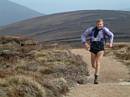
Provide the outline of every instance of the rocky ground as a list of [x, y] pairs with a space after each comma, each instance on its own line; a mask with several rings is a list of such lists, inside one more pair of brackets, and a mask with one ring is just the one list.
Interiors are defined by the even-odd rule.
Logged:
[[118, 43], [119, 44], [114, 44], [114, 47], [111, 49], [106, 48], [105, 52], [105, 56], [104, 57], [101, 65], [100, 78], [100, 84], [96, 85], [93, 84], [94, 73], [92, 67], [91, 69], [90, 56], [90, 52], [80, 48], [78, 49], [71, 49], [71, 52], [76, 55], [81, 55], [83, 59], [88, 65], [90, 72], [90, 74], [89, 83], [85, 85], [80, 85], [76, 87], [71, 88], [70, 92], [69, 93], [66, 97], [130, 97], [130, 92], [129, 94], [130, 88], [130, 74], [129, 60], [130, 62], [129, 52], [130, 44]]
[[[115, 44], [113, 48], [111, 49], [106, 48], [102, 66], [101, 67], [100, 85], [93, 85], [93, 70], [90, 63], [90, 52], [82, 48], [76, 49], [78, 48], [73, 48], [68, 45], [64, 45], [60, 46], [56, 43], [50, 44], [39, 44], [38, 42], [28, 38], [23, 37], [9, 36], [5, 37], [0, 37], [0, 97], [60, 97], [64, 96], [69, 97], [122, 97], [130, 97], [129, 93], [130, 89], [130, 77], [129, 73], [130, 63], [130, 45], [122, 43]], [[90, 77], [89, 75], [90, 72]]]
[[130, 72], [130, 43], [116, 43], [112, 49], [107, 49], [105, 54], [107, 55], [105, 56], [115, 56], [116, 60], [121, 62], [125, 64], [123, 65], [126, 65], [128, 68]]

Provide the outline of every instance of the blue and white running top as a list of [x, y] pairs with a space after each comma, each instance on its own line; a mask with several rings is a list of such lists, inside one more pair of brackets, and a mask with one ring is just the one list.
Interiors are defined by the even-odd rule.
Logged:
[[94, 31], [95, 33], [94, 28], [96, 27], [91, 27], [87, 29], [86, 28], [85, 32], [82, 33], [81, 37], [82, 43], [86, 43], [86, 39], [89, 38], [90, 40], [90, 42], [97, 41], [105, 42], [105, 38], [108, 37], [109, 38], [109, 42], [112, 43], [113, 43], [114, 34], [106, 27], [104, 27], [99, 31], [97, 36], [96, 37], [95, 39], [94, 35]]

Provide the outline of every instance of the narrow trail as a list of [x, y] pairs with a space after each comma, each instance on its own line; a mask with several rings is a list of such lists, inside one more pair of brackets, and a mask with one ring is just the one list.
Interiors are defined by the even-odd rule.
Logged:
[[85, 50], [86, 49], [72, 49], [70, 50], [73, 54], [82, 56], [83, 60], [88, 64], [88, 67], [90, 71], [90, 77], [89, 84], [84, 85], [80, 85], [75, 87], [71, 89], [69, 94], [65, 97], [130, 97], [130, 83], [128, 82], [127, 81], [130, 75], [129, 76], [129, 71], [127, 67], [122, 63], [118, 61], [112, 56], [104, 56], [101, 66], [100, 77], [100, 84], [96, 85], [93, 84], [93, 78], [94, 72], [91, 66], [90, 56], [90, 52]]

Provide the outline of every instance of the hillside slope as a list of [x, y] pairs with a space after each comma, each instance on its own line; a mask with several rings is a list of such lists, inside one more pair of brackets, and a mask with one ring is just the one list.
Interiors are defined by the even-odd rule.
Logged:
[[87, 27], [94, 26], [97, 19], [102, 18], [104, 19], [106, 23], [104, 24], [108, 27], [114, 32], [116, 38], [117, 38], [121, 41], [130, 41], [130, 26], [129, 28], [130, 22], [130, 12], [126, 11], [121, 11], [103, 10], [84, 10], [80, 11], [77, 11], [62, 13], [55, 14], [43, 16], [31, 19], [17, 23], [6, 26], [0, 29], [0, 34], [3, 35], [11, 34], [12, 35], [20, 34], [23, 35], [27, 35], [35, 38], [41, 41], [47, 41], [60, 39], [61, 40], [70, 41], [68, 40], [80, 41], [80, 36], [81, 34]]
[[42, 14], [33, 10], [30, 9], [26, 7], [15, 3], [8, 0], [0, 0], [0, 14], [1, 12], [0, 17], [0, 26], [1, 26], [13, 23], [21, 20], [28, 19], [34, 17], [41, 16]]

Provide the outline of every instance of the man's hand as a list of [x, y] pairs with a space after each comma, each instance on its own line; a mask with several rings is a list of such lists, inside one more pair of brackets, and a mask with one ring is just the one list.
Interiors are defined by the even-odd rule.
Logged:
[[88, 43], [84, 43], [83, 46], [85, 49], [89, 50], [90, 49], [90, 45]]

